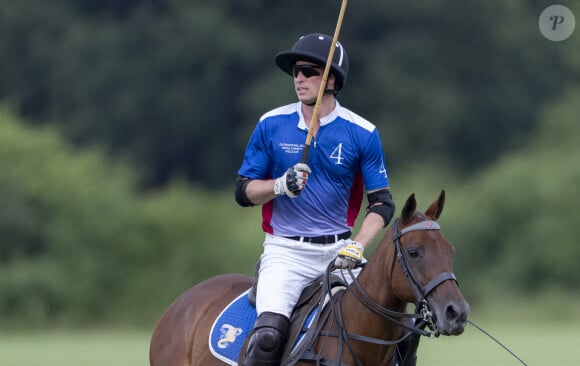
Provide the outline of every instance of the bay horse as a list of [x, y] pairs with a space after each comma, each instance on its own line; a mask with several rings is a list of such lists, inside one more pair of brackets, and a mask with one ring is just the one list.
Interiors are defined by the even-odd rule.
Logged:
[[[436, 221], [442, 213], [445, 200], [445, 190], [439, 196], [424, 213], [417, 211], [415, 195], [411, 194], [405, 203], [400, 217], [395, 219], [358, 276], [345, 290], [334, 296], [330, 302], [319, 314], [317, 332], [311, 336], [310, 358], [295, 357], [291, 362], [286, 358], [282, 365], [326, 365], [389, 366], [394, 355], [396, 345], [409, 336], [415, 336], [417, 346], [420, 335], [458, 335], [463, 333], [469, 312], [469, 306], [459, 289], [457, 281], [452, 271], [453, 245], [444, 238]], [[155, 327], [150, 344], [150, 366], [222, 366], [226, 364], [211, 354], [208, 344], [209, 333], [213, 323], [224, 307], [253, 286], [255, 278], [238, 274], [227, 274], [210, 278], [188, 289], [167, 308]], [[406, 310], [408, 304], [415, 304], [415, 312], [409, 314]]]

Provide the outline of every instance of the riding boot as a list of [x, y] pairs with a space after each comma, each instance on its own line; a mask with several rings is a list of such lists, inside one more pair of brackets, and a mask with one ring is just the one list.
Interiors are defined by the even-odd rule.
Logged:
[[410, 336], [400, 343], [398, 344], [395, 350], [395, 354], [391, 362], [391, 366], [417, 366], [417, 349], [419, 346], [419, 339], [420, 335], [416, 334], [411, 334]]
[[[420, 339], [420, 334], [411, 334], [401, 342], [396, 345], [396, 349], [390, 366], [416, 366], [417, 358], [416, 354], [418, 347]], [[406, 324], [410, 327], [414, 326], [414, 320], [408, 320]]]
[[287, 342], [290, 325], [289, 319], [285, 316], [270, 312], [265, 312], [259, 316], [254, 325], [254, 332], [249, 341], [241, 366], [279, 366], [282, 358], [285, 346]]
[[413, 334], [403, 342], [404, 344], [405, 350], [401, 350], [404, 356], [401, 363], [401, 366], [416, 366], [417, 362], [417, 350], [419, 345], [420, 337], [422, 337], [418, 334]]

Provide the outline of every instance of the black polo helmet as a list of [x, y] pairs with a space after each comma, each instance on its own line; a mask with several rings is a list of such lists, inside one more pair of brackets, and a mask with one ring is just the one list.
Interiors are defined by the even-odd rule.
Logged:
[[[279, 68], [288, 74], [292, 75], [291, 67], [298, 61], [307, 61], [315, 63], [324, 67], [327, 61], [333, 38], [327, 35], [318, 33], [304, 35], [299, 38], [293, 46], [291, 50], [278, 53], [275, 57], [275, 61]], [[349, 61], [347, 53], [343, 46], [337, 41], [330, 70], [336, 78], [336, 91], [342, 89], [347, 77], [349, 65]]]

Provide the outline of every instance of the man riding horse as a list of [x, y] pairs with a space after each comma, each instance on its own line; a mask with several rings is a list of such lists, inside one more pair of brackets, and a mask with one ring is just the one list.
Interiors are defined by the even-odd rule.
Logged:
[[[390, 221], [395, 209], [391, 194], [381, 139], [375, 125], [340, 104], [336, 97], [346, 82], [349, 65], [348, 54], [340, 42], [333, 45], [332, 38], [323, 34], [309, 34], [299, 38], [290, 50], [276, 54], [275, 61], [278, 67], [291, 76], [298, 101], [269, 111], [260, 118], [248, 142], [235, 186], [235, 199], [243, 207], [262, 205], [262, 228], [266, 232], [258, 275], [256, 305], [258, 316], [242, 362], [244, 366], [279, 366], [289, 332], [289, 318], [303, 289], [324, 272], [333, 259], [336, 268], [360, 271], [359, 264], [364, 261], [363, 250]], [[336, 47], [323, 97], [319, 106], [319, 119], [312, 121], [317, 97], [330, 47]], [[351, 239], [351, 231], [358, 215], [365, 191], [368, 202], [364, 218], [357, 234]], [[314, 140], [307, 163], [300, 163], [300, 157], [309, 128]]]

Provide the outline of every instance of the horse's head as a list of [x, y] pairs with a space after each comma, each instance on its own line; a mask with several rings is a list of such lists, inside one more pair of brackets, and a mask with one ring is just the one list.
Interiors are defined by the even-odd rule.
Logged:
[[414, 303], [422, 310], [427, 320], [439, 332], [445, 335], [458, 335], [463, 333], [470, 310], [469, 306], [460, 292], [456, 279], [452, 272], [453, 256], [454, 249], [451, 243], [444, 238], [436, 221], [443, 210], [446, 192], [442, 191], [438, 199], [432, 203], [424, 213], [416, 211], [416, 202], [414, 193], [408, 198], [403, 208], [401, 216], [393, 224], [391, 229], [392, 235], [392, 243], [395, 249], [395, 258], [392, 262], [391, 275], [392, 287], [396, 296], [404, 301]]

